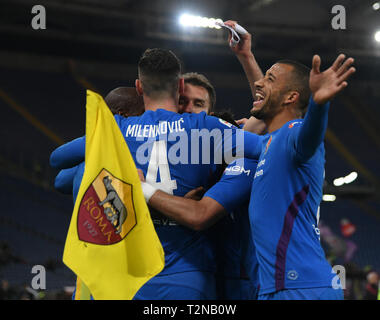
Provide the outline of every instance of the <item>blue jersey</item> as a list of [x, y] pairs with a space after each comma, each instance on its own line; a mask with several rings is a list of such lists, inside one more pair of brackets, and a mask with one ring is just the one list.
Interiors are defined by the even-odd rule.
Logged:
[[[142, 116], [126, 118], [116, 115], [115, 119], [126, 141], [137, 168], [142, 170], [148, 182], [169, 193], [179, 196], [183, 196], [192, 189], [202, 186], [207, 190], [215, 181], [215, 174], [221, 161], [219, 151], [223, 150], [225, 155], [236, 154], [237, 147], [244, 147], [242, 155], [253, 158], [258, 158], [260, 153], [261, 137], [240, 130], [220, 119], [208, 116], [203, 112], [199, 114], [179, 114], [161, 109], [154, 111], [146, 111]], [[215, 270], [213, 250], [204, 232], [198, 232], [179, 225], [175, 226], [156, 226], [156, 230], [165, 252], [165, 267], [161, 274], [198, 270], [211, 271]], [[85, 139], [81, 138], [74, 140], [73, 144], [60, 147], [51, 155], [51, 162], [55, 167], [64, 168], [66, 162], [73, 166], [78, 159], [84, 160]], [[197, 139], [197, 132], [202, 129], [206, 130], [202, 132], [215, 130], [213, 138], [209, 141]], [[81, 177], [83, 168], [76, 173]], [[244, 141], [236, 138], [243, 136]], [[239, 146], [239, 141], [244, 144]], [[200, 143], [194, 145], [194, 141]]]
[[[219, 182], [206, 192], [205, 197], [209, 197], [220, 203], [229, 214], [212, 227], [210, 236], [216, 248], [217, 268], [217, 273], [227, 278], [241, 279], [248, 276], [252, 285], [257, 288], [258, 284], [258, 265], [249, 222], [248, 211], [248, 207], [253, 179], [257, 164], [257, 160], [244, 159], [244, 162], [235, 161], [228, 166]], [[240, 296], [238, 292], [225, 292], [225, 298]]]
[[319, 205], [321, 200], [324, 175], [325, 154], [323, 140], [327, 124], [328, 105], [318, 107], [311, 99], [305, 119], [294, 120], [287, 123], [278, 130], [266, 135], [262, 145], [262, 153], [259, 160], [254, 179], [249, 208], [250, 219], [259, 265], [260, 294], [267, 294], [286, 289], [325, 287], [331, 287], [333, 277], [332, 268], [327, 261], [319, 240], [318, 219]]

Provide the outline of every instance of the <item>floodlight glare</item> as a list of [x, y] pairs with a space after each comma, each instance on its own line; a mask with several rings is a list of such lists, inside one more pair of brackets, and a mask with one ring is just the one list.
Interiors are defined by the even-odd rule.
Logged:
[[342, 177], [334, 179], [333, 184], [336, 186], [342, 186], [342, 185], [351, 183], [357, 179], [358, 175], [358, 173], [356, 172], [351, 172], [350, 174], [344, 177]]
[[344, 183], [344, 178], [342, 177], [340, 178], [338, 178], [333, 181], [333, 184], [336, 186], [342, 186], [345, 182]]
[[380, 30], [376, 32], [374, 36], [376, 42], [380, 42]]
[[351, 172], [350, 174], [345, 177], [344, 178], [344, 183], [347, 184], [348, 184], [354, 181], [358, 176], [359, 175], [355, 172]]
[[190, 25], [192, 21], [191, 20], [191, 16], [187, 14], [182, 14], [179, 19], [179, 23], [184, 26], [188, 26]]
[[182, 14], [179, 19], [179, 23], [183, 26], [188, 27], [194, 27], [205, 28], [218, 29], [222, 28], [220, 26], [215, 23], [218, 22], [223, 22], [221, 19], [211, 18], [199, 16], [196, 16], [188, 14]]
[[336, 200], [336, 196], [335, 195], [325, 194], [322, 199], [324, 200], [322, 201], [327, 201], [331, 202]]
[[375, 2], [372, 6], [373, 10], [377, 11], [378, 10], [380, 9], [380, 2]]

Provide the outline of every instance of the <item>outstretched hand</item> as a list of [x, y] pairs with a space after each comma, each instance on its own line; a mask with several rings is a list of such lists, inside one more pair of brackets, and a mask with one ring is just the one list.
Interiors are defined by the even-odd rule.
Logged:
[[321, 58], [316, 54], [313, 58], [312, 65], [312, 69], [310, 73], [309, 84], [313, 99], [317, 104], [321, 105], [332, 99], [337, 94], [343, 90], [348, 85], [347, 80], [352, 74], [356, 71], [354, 67], [351, 67], [355, 59], [351, 58], [346, 59], [345, 54], [340, 54], [330, 68], [329, 68], [323, 72], [320, 71], [321, 62]]

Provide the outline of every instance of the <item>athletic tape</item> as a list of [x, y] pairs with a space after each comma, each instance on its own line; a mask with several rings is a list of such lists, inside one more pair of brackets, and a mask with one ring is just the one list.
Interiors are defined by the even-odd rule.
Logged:
[[218, 22], [218, 20], [215, 24], [219, 26], [224, 27], [230, 30], [232, 34], [231, 40], [230, 42], [230, 46], [234, 47], [240, 42], [240, 38], [239, 34], [243, 35], [249, 32], [243, 28], [243, 27], [238, 24], [235, 24], [235, 28], [233, 28], [227, 25], [222, 22]]

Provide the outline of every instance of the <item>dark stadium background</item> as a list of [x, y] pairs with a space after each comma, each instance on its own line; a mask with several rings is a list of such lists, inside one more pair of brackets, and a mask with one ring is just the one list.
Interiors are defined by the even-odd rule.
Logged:
[[[47, 1], [1, 0], [0, 5], [0, 106], [1, 114], [0, 137], [0, 277], [2, 289], [9, 283], [16, 299], [68, 299], [69, 291], [65, 287], [74, 285], [74, 275], [62, 264], [62, 254], [73, 205], [71, 197], [59, 194], [52, 187], [56, 172], [48, 166], [49, 154], [60, 144], [84, 134], [85, 122], [85, 89], [90, 88], [104, 95], [117, 86], [134, 86], [139, 57], [146, 48], [161, 47], [173, 50], [183, 62], [184, 72], [201, 72], [210, 79], [217, 91], [217, 109], [232, 109], [237, 119], [247, 117], [252, 101], [249, 88], [241, 67], [227, 45], [227, 31], [196, 28], [185, 29], [178, 25], [178, 17], [184, 12], [210, 17], [236, 20], [253, 34], [253, 51], [263, 71], [282, 58], [295, 59], [310, 66], [313, 54], [319, 53], [326, 68], [340, 52], [354, 57], [357, 71], [345, 92], [333, 101], [329, 116], [329, 126], [326, 138], [326, 175], [325, 194], [336, 194], [336, 201], [321, 203], [321, 221], [335, 234], [329, 246], [322, 233], [322, 243], [332, 264], [344, 264], [347, 272], [346, 299], [364, 299], [366, 292], [366, 275], [370, 270], [380, 271], [380, 197], [379, 193], [380, 177], [380, 79], [380, 43], [374, 42], [373, 33], [380, 28], [380, 11], [372, 8], [373, 1], [354, 0], [334, 1], [300, 0], [215, 0], [209, 1], [51, 0]], [[34, 265], [44, 265], [47, 270], [47, 289], [38, 296], [29, 288], [33, 275], [30, 271]], [[347, 15], [347, 30], [333, 30], [331, 26], [331, 8], [337, 4], [345, 6]], [[47, 30], [33, 30], [31, 8], [37, 4], [44, 5], [47, 13]], [[340, 187], [333, 186], [333, 179], [347, 175], [353, 171], [358, 172], [358, 178], [351, 184]], [[357, 228], [351, 236], [343, 236], [341, 226], [342, 219], [346, 219]], [[343, 259], [349, 242], [357, 248], [349, 262]]]

